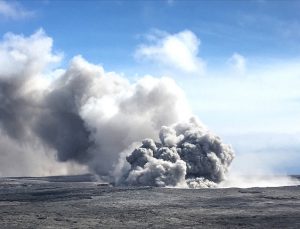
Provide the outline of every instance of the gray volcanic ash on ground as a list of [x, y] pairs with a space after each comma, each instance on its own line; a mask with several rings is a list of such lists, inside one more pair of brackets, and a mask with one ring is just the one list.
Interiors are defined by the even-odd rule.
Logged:
[[299, 228], [300, 222], [300, 186], [268, 188], [259, 188], [241, 189], [237, 188], [219, 189], [188, 189], [145, 187], [116, 187], [106, 186], [95, 181], [94, 176], [86, 175], [84, 176], [70, 176], [15, 178], [0, 178], [0, 228], [108, 228], [232, 228]]
[[[212, 187], [223, 180], [233, 157], [232, 149], [211, 133], [193, 117], [183, 92], [172, 79], [166, 77], [158, 78], [146, 76], [132, 82], [116, 72], [105, 72], [101, 66], [89, 63], [80, 56], [74, 57], [66, 69], [59, 69], [52, 67], [59, 64], [61, 56], [52, 52], [52, 39], [41, 30], [27, 38], [21, 35], [7, 34], [0, 43], [0, 161], [0, 176], [42, 176], [47, 175], [89, 172], [107, 177], [116, 184], [125, 185], [181, 186], [190, 187]], [[130, 152], [131, 146], [136, 145], [143, 141], [142, 146]]]
[[122, 178], [121, 183], [129, 185], [172, 186], [190, 187], [193, 188], [216, 187], [216, 184], [224, 180], [229, 167], [234, 157], [233, 149], [229, 145], [223, 144], [220, 138], [211, 133], [193, 117], [189, 122], [176, 124], [169, 127], [163, 126], [159, 134], [160, 140], [160, 144], [151, 139], [145, 139], [140, 147], [135, 149], [126, 159], [131, 167], [124, 177]]

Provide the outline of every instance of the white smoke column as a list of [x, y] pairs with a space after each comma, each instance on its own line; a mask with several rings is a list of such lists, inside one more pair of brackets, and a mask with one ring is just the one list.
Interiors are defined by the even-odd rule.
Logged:
[[225, 180], [230, 164], [234, 158], [234, 154], [231, 146], [222, 143], [221, 139], [210, 132], [195, 118], [191, 118], [188, 122], [179, 123], [168, 127], [163, 126], [159, 134], [161, 143], [158, 143], [151, 139], [146, 139], [142, 142], [142, 146], [137, 148], [126, 158], [131, 167], [127, 170], [123, 170], [122, 176], [117, 180], [117, 184], [122, 185], [129, 185], [169, 186], [174, 186], [195, 188], [210, 187], [216, 187], [218, 183]]
[[42, 74], [46, 72], [50, 71], [50, 66], [59, 62], [62, 56], [52, 53], [52, 39], [46, 35], [41, 29], [34, 34], [28, 37], [8, 33], [0, 43], [0, 176], [39, 176], [82, 172], [86, 169], [72, 162], [62, 163], [57, 162], [54, 149], [47, 148], [33, 130], [33, 126], [35, 119], [39, 117], [43, 91], [47, 88], [50, 83], [48, 78]]
[[[90, 64], [80, 56], [74, 57], [67, 69], [59, 71], [53, 70], [53, 65], [58, 64], [61, 59], [60, 55], [53, 54], [52, 47], [52, 39], [41, 30], [29, 37], [11, 34], [6, 35], [0, 45], [0, 130], [1, 140], [0, 158], [1, 164], [0, 175], [49, 175], [54, 173], [50, 168], [64, 167], [74, 163], [88, 167], [90, 171], [103, 175], [109, 175], [116, 165], [121, 152], [134, 142], [139, 141], [148, 136], [154, 138], [162, 125], [168, 125], [185, 119], [191, 115], [183, 93], [173, 80], [165, 77], [161, 78], [146, 76], [133, 83], [113, 72], [105, 72], [101, 66]], [[23, 160], [18, 160], [18, 155], [22, 155]], [[9, 165], [14, 165], [15, 169], [11, 170]], [[61, 169], [57, 169], [57, 173], [60, 173]], [[40, 170], [45, 167], [45, 171]]]
[[[66, 69], [55, 69], [60, 63], [61, 55], [52, 51], [52, 39], [40, 30], [28, 37], [8, 33], [0, 42], [0, 176], [37, 176], [80, 173], [89, 171], [101, 175], [108, 175], [113, 177], [117, 184], [192, 187], [214, 187], [220, 182], [219, 187], [228, 187], [235, 186], [242, 187], [272, 185], [277, 186], [294, 184], [294, 181], [285, 182], [281, 179], [266, 178], [268, 182], [259, 182], [258, 177], [250, 178], [231, 177], [224, 181], [233, 157], [232, 149], [211, 133], [196, 120], [186, 121], [192, 115], [183, 92], [172, 79], [166, 77], [160, 78], [146, 76], [132, 83], [117, 73], [107, 72], [100, 66], [89, 63], [80, 56], [74, 57]], [[142, 147], [136, 149], [144, 138], [153, 138], [143, 141]]]

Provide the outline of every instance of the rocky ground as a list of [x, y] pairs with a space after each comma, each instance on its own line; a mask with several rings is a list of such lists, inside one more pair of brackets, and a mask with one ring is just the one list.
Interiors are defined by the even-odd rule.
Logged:
[[0, 178], [0, 228], [126, 228], [261, 228], [300, 228], [300, 186], [269, 188], [259, 188], [241, 189], [237, 188], [219, 189], [176, 189], [143, 187], [137, 188], [113, 187], [96, 182], [91, 175], [79, 176], [52, 177], [40, 178]]

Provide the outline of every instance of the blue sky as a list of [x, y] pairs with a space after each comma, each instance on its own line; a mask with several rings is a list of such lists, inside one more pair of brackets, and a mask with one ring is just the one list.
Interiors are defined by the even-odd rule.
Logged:
[[100, 62], [112, 68], [133, 65], [132, 52], [143, 34], [147, 33], [152, 29], [157, 29], [173, 33], [188, 29], [194, 32], [200, 39], [202, 44], [200, 52], [202, 57], [208, 60], [222, 59], [237, 51], [247, 56], [275, 58], [297, 57], [300, 50], [299, 40], [300, 36], [299, 28], [300, 28], [298, 12], [300, 7], [300, 3], [296, 1], [240, 1], [167, 1], [162, 0], [150, 1], [36, 1], [26, 0], [18, 3], [25, 10], [33, 13], [27, 17], [13, 19], [1, 16], [0, 30], [2, 34], [8, 31], [29, 35], [39, 28], [44, 28], [47, 34], [54, 38], [56, 49], [63, 50], [67, 57], [71, 57], [79, 53], [93, 62]]
[[[264, 0], [250, 1], [195, 1], [181, 0], [166, 1], [162, 0], [144, 1], [133, 0], [125, 1], [32, 1], [0, 1], [0, 32], [1, 36], [8, 32], [29, 35], [41, 28], [54, 40], [54, 50], [64, 54], [63, 66], [74, 56], [80, 54], [90, 62], [102, 64], [106, 70], [119, 72], [132, 79], [148, 74], [159, 76], [167, 75], [175, 79], [185, 92], [192, 108], [202, 121], [232, 144], [236, 148], [238, 156], [236, 166], [246, 169], [263, 164], [270, 169], [282, 173], [300, 173], [300, 169], [297, 163], [300, 158], [300, 110], [299, 106], [300, 96], [300, 32], [300, 1], [268, 1]], [[174, 53], [168, 53], [165, 46], [169, 38], [175, 40], [190, 61], [181, 65], [182, 59], [169, 59]], [[8, 11], [7, 6], [12, 7]]]

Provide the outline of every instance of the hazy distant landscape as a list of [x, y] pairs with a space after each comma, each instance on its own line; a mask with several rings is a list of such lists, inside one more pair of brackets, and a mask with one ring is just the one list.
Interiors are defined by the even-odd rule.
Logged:
[[93, 176], [89, 175], [81, 176], [66, 176], [31, 178], [0, 178], [0, 228], [114, 228], [189, 228], [193, 227], [204, 228], [300, 228], [300, 186], [268, 188], [255, 188], [243, 189], [237, 188], [215, 189], [188, 189], [141, 187], [115, 187], [97, 182]]

